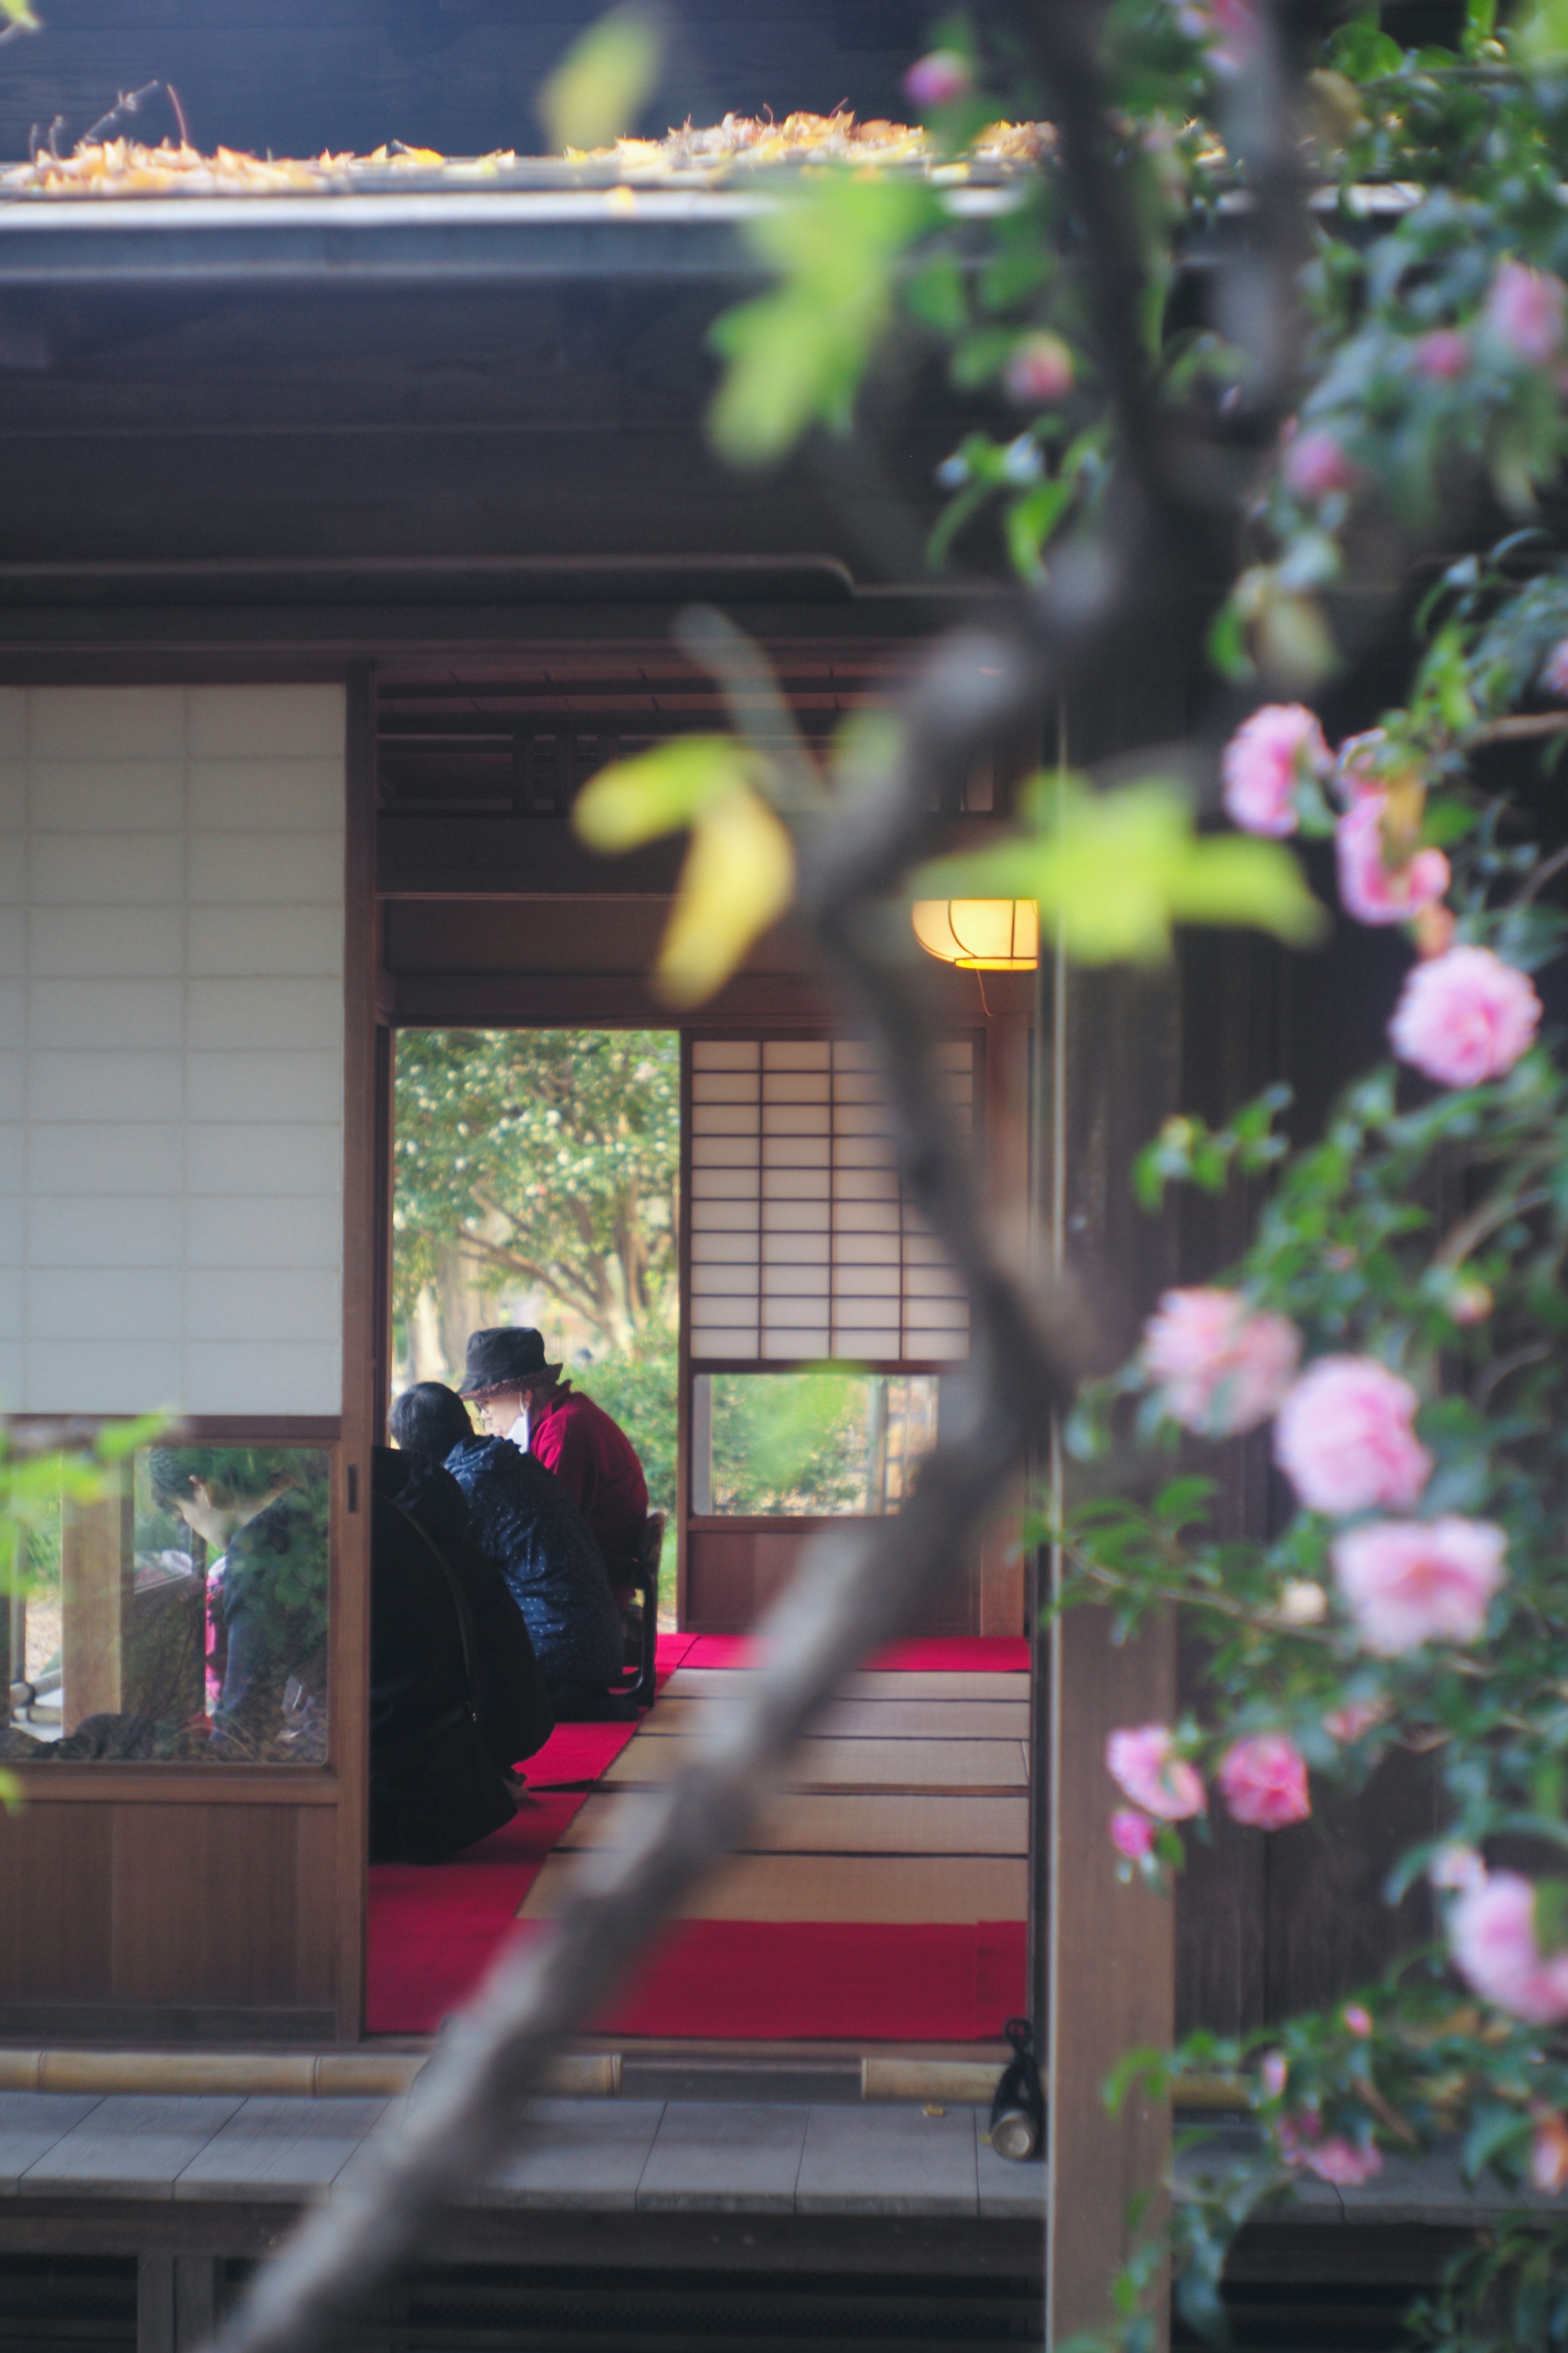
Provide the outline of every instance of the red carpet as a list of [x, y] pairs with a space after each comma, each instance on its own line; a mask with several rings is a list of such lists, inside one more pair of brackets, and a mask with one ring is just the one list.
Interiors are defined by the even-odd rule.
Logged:
[[[913, 1640], [892, 1644], [866, 1662], [867, 1669], [880, 1672], [1027, 1672], [1031, 1662], [1028, 1639], [956, 1637]], [[700, 1635], [692, 1639], [682, 1662], [691, 1668], [752, 1667], [761, 1663], [760, 1645], [750, 1636]]]
[[[629, 2036], [747, 2039], [962, 2041], [995, 2038], [1005, 2020], [1025, 2010], [1026, 1932], [1021, 1922], [935, 1925], [697, 1921], [675, 1928], [595, 2031]], [[371, 2033], [433, 2033], [479, 1984], [496, 1954], [513, 1938], [549, 1933], [545, 1924], [516, 1924], [516, 1910], [594, 1781], [633, 1736], [631, 1725], [563, 1725], [525, 1768], [531, 1794], [512, 1823], [445, 1866], [375, 1865], [370, 1870], [366, 2030]], [[957, 1670], [1016, 1672], [1028, 1667], [1027, 1641], [973, 1638], [898, 1643], [874, 1662], [883, 1671]], [[746, 1637], [659, 1637], [661, 1681], [679, 1664], [720, 1666], [753, 1664], [756, 1648]]]

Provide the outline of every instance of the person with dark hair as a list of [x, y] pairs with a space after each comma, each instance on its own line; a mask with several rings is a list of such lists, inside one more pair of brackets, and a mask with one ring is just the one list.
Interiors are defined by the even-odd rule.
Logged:
[[461, 1398], [440, 1383], [417, 1383], [393, 1405], [390, 1426], [396, 1444], [444, 1462], [468, 1498], [470, 1528], [475, 1540], [497, 1562], [523, 1615], [559, 1720], [601, 1716], [612, 1711], [605, 1691], [623, 1663], [623, 1630], [603, 1557], [587, 1525], [560, 1482], [544, 1466], [504, 1438], [476, 1436]]
[[153, 1449], [149, 1467], [154, 1498], [174, 1511], [207, 1546], [208, 1685], [213, 1738], [219, 1745], [262, 1755], [290, 1726], [302, 1755], [317, 1745], [305, 1736], [305, 1720], [324, 1698], [327, 1596], [324, 1492], [314, 1499], [270, 1450], [182, 1450]]
[[506, 1823], [516, 1810], [521, 1761], [537, 1751], [553, 1728], [554, 1717], [523, 1619], [496, 1564], [472, 1539], [465, 1499], [457, 1482], [428, 1451], [376, 1447], [372, 1452], [372, 1589], [370, 1735], [371, 1860], [441, 1862]]
[[646, 1477], [636, 1450], [618, 1424], [589, 1398], [561, 1378], [562, 1364], [548, 1362], [542, 1335], [532, 1327], [488, 1327], [470, 1335], [459, 1395], [475, 1402], [489, 1432], [512, 1440], [554, 1473], [595, 1537], [617, 1599], [623, 1606], [630, 1598], [648, 1504]]

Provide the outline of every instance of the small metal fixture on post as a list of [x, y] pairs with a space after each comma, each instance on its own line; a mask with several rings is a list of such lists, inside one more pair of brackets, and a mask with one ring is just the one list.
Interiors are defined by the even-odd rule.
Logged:
[[1026, 2017], [1007, 2021], [1004, 2031], [1016, 2054], [997, 2085], [991, 2110], [989, 2130], [991, 2145], [997, 2155], [1011, 2161], [1023, 2163], [1043, 2153], [1045, 2119], [1043, 2086], [1034, 2052], [1033, 2026]]

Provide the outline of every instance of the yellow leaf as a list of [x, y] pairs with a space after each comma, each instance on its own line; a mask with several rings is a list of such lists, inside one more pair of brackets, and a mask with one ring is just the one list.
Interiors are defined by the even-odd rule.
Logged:
[[539, 112], [554, 153], [604, 146], [630, 127], [658, 85], [663, 58], [664, 34], [659, 17], [647, 8], [629, 4], [614, 8], [574, 42], [539, 92]]
[[698, 821], [681, 873], [678, 900], [659, 951], [655, 976], [661, 994], [674, 1006], [693, 1007], [713, 995], [738, 967], [756, 939], [785, 913], [794, 893], [795, 861], [791, 838], [768, 805], [748, 788], [739, 787], [717, 799]]
[[573, 807], [573, 827], [588, 846], [605, 854], [619, 853], [693, 824], [710, 806], [729, 793], [750, 786], [761, 765], [754, 754], [731, 735], [692, 734], [677, 738], [599, 771], [580, 792]]

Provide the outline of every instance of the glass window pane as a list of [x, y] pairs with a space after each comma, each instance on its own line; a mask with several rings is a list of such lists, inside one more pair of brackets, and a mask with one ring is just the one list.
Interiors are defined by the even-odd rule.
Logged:
[[227, 1446], [150, 1446], [84, 1482], [70, 1467], [33, 1519], [25, 1573], [16, 1577], [7, 1609], [12, 1673], [11, 1752], [71, 1761], [319, 1764], [326, 1758], [330, 1493], [328, 1456], [303, 1447]]
[[694, 1384], [692, 1497], [697, 1514], [728, 1516], [880, 1515], [901, 1508], [918, 1461], [937, 1443], [939, 1382], [935, 1376], [864, 1375], [830, 1366], [804, 1371], [699, 1375]]

